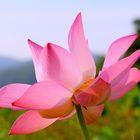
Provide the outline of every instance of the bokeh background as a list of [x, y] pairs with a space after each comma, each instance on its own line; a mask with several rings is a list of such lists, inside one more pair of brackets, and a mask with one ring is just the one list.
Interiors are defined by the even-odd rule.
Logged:
[[[126, 0], [122, 1], [121, 0], [115, 1], [107, 0], [109, 1], [84, 1], [76, 0], [66, 1], [62, 0], [58, 1], [35, 0], [25, 1], [14, 0], [10, 1], [6, 0], [4, 1], [0, 0], [0, 87], [1, 87], [10, 83], [26, 83], [31, 84], [36, 82], [33, 65], [31, 58], [30, 50], [27, 44], [27, 39], [29, 38], [42, 45], [44, 45], [48, 42], [52, 42], [67, 48], [67, 38], [69, 29], [76, 15], [81, 11], [82, 13], [86, 36], [89, 41], [89, 46], [96, 61], [98, 72], [101, 67], [104, 59], [104, 56], [111, 42], [122, 36], [129, 35], [135, 33], [140, 33], [140, 0], [135, 0], [131, 1]], [[139, 129], [140, 125], [140, 87], [138, 84], [134, 89], [129, 92], [126, 96], [119, 100], [111, 103], [106, 102], [106, 107], [102, 116], [97, 123], [89, 126], [88, 127], [90, 134], [92, 140], [140, 140], [140, 133]], [[0, 140], [69, 140], [73, 139], [78, 140], [82, 140], [82, 133], [76, 115], [70, 119], [56, 123], [41, 131], [30, 135], [10, 136], [8, 134], [10, 127], [14, 121], [22, 112], [11, 111], [10, 109], [0, 109]], [[129, 55], [135, 50], [140, 48], [140, 39], [139, 37], [125, 55]], [[136, 63], [136, 67], [140, 67], [140, 60]]]

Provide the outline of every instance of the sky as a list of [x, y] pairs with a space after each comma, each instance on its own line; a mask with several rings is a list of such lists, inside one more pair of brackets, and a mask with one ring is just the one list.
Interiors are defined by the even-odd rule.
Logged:
[[134, 29], [133, 21], [138, 18], [140, 18], [140, 9], [139, 11], [140, 1], [138, 0], [116, 0], [118, 1], [107, 0], [103, 1], [99, 0], [76, 0], [78, 1], [70, 0], [71, 1], [61, 0], [57, 1], [51, 0], [26, 0], [22, 1], [16, 0], [8, 1], [10, 0], [0, 0], [0, 56], [12, 57], [21, 60], [26, 60], [32, 57], [27, 42], [28, 38], [39, 44], [43, 46], [48, 42], [52, 42], [65, 48], [68, 48], [67, 38], [70, 27], [78, 13], [81, 12], [82, 14], [83, 21], [86, 37], [89, 43], [89, 47], [92, 52], [98, 54], [105, 54], [110, 44], [116, 39], [123, 36], [133, 34], [135, 30]]

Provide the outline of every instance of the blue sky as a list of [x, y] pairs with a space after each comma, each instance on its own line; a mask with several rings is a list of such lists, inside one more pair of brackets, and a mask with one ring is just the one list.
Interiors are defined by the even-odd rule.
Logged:
[[19, 59], [27, 59], [31, 57], [30, 50], [27, 44], [27, 39], [29, 38], [34, 41], [44, 46], [48, 42], [52, 42], [62, 46], [63, 47], [68, 48], [67, 41], [67, 37], [69, 29], [74, 19], [78, 12], [82, 12], [84, 26], [85, 28], [85, 34], [89, 41], [89, 46], [92, 52], [97, 53], [105, 53], [111, 42], [116, 39], [122, 36], [126, 35], [133, 34], [134, 30], [133, 25], [133, 20], [140, 17], [140, 12], [139, 8], [140, 2], [139, 0], [122, 0], [114, 1], [108, 0], [104, 1], [90, 0], [84, 1], [76, 0], [78, 1], [70, 0], [71, 1], [61, 0], [57, 1], [51, 0], [52, 1], [44, 0], [23, 0], [25, 1], [13, 0], [11, 1], [7, 0], [3, 1], [1, 0], [0, 3], [0, 56], [6, 56], [13, 57]]

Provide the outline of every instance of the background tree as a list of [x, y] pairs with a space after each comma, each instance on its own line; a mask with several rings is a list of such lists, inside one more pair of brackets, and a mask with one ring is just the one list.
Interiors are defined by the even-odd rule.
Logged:
[[[131, 54], [135, 51], [139, 49], [140, 49], [140, 19], [136, 19], [133, 23], [134, 23], [135, 29], [135, 33], [139, 34], [139, 36], [136, 41], [135, 41], [127, 52], [126, 55], [130, 55]], [[136, 67], [140, 68], [140, 61], [139, 59], [135, 65]]]

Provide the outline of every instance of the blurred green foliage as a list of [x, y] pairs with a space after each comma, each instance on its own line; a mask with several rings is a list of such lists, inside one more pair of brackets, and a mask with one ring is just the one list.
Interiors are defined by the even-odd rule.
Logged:
[[[126, 95], [126, 96], [119, 100], [111, 103], [107, 102], [106, 103], [106, 107], [104, 112], [102, 116], [96, 124], [91, 124], [93, 125], [88, 126], [88, 129], [90, 134], [91, 140], [139, 140], [140, 136], [139, 125], [140, 127], [140, 96], [139, 89], [136, 87]], [[9, 109], [1, 109], [0, 114], [0, 140], [72, 140], [70, 139], [79, 140], [83, 140], [83, 138], [79, 124], [77, 118], [76, 114], [71, 118], [66, 120], [57, 122], [53, 124], [47, 128], [38, 132], [28, 135], [10, 136], [9, 137], [8, 132], [13, 122], [22, 112], [16, 111], [12, 111]]]
[[136, 19], [135, 21], [134, 19], [134, 22], [136, 33], [140, 34], [140, 19]]
[[[130, 55], [131, 54], [135, 51], [139, 49], [140, 49], [140, 19], [135, 19], [137, 20], [134, 20], [135, 31], [139, 36], [136, 40], [128, 50], [126, 54], [126, 56]], [[135, 64], [134, 66], [140, 69], [140, 59], [138, 59], [138, 60]], [[140, 88], [140, 83], [138, 83], [138, 87]]]

